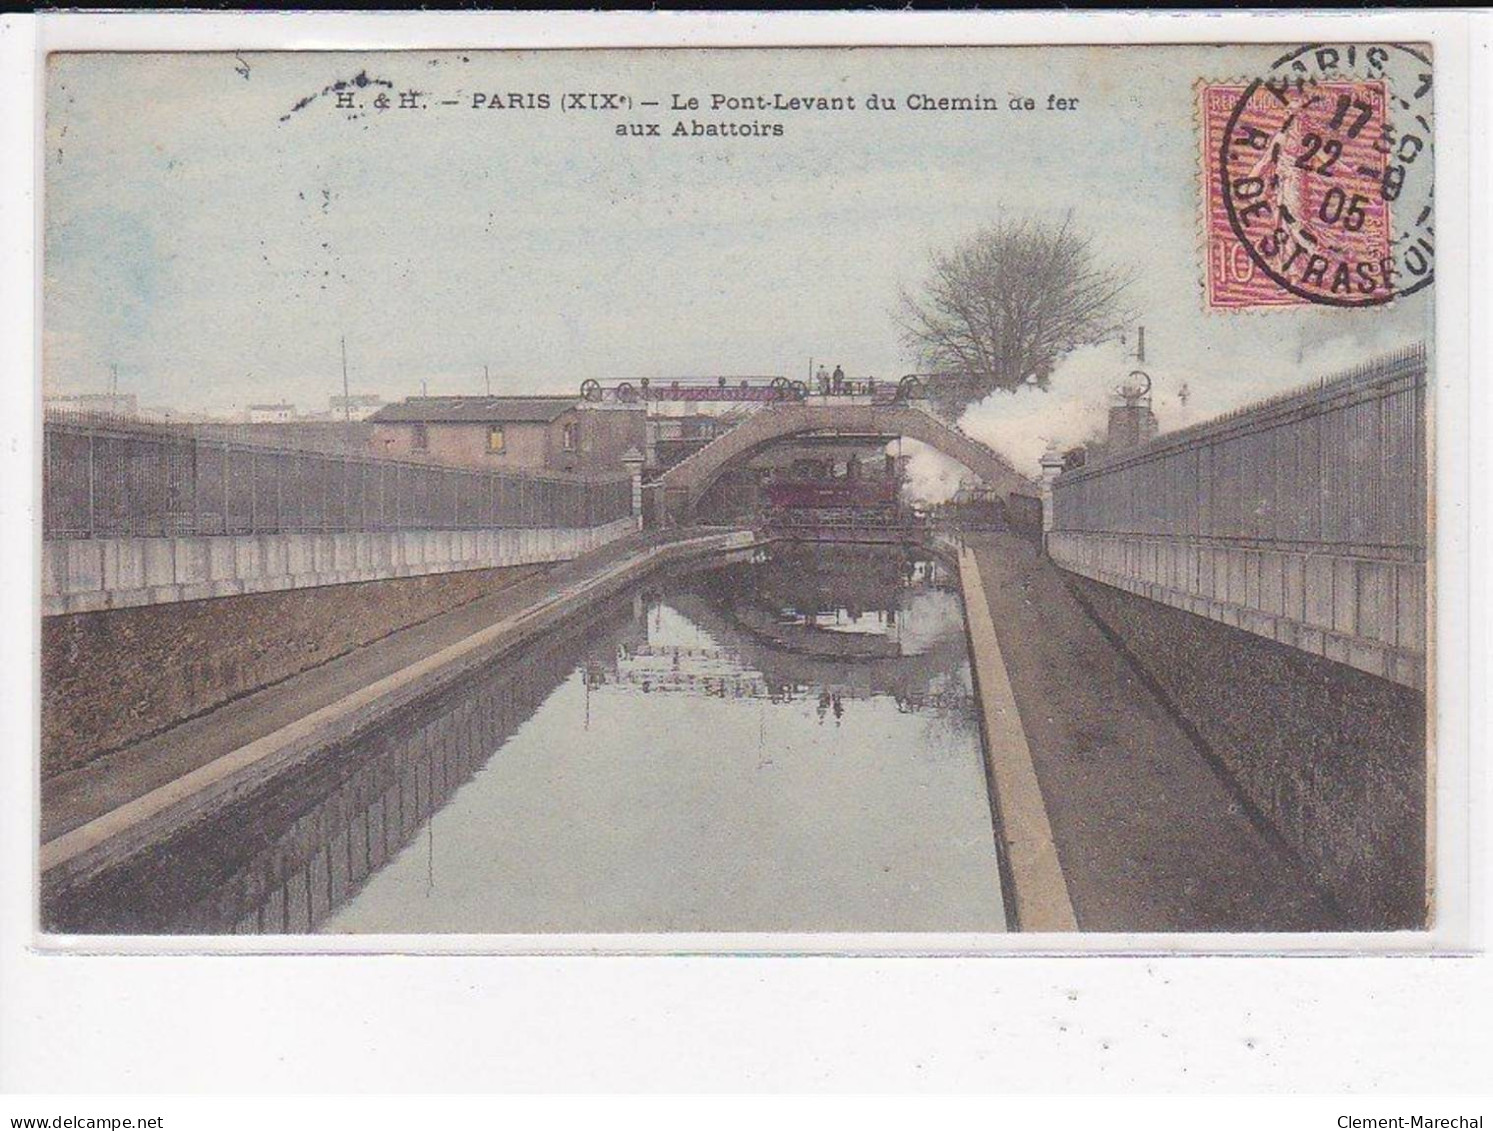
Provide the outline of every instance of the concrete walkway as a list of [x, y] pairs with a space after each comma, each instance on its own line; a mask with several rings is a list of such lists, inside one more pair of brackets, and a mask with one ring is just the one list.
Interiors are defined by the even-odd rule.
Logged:
[[499, 628], [549, 604], [559, 616], [566, 612], [557, 598], [589, 599], [591, 594], [634, 579], [650, 566], [690, 549], [684, 543], [721, 541], [721, 536], [697, 529], [673, 534], [651, 533], [631, 536], [299, 674], [228, 703], [212, 711], [42, 783], [41, 835], [44, 870], [51, 858], [65, 859], [77, 854], [67, 844], [88, 830], [96, 841], [110, 833], [105, 824], [130, 825], [129, 812], [156, 797], [176, 807], [190, 791], [194, 776], [201, 776], [317, 715], [328, 713], [444, 653], [487, 635], [480, 642], [498, 649], [510, 643]]
[[1077, 924], [1048, 816], [985, 592], [982, 575], [972, 550], [960, 549], [958, 556], [973, 674], [979, 696], [987, 778], [1004, 852], [1006, 899], [1016, 929], [1033, 932], [1076, 931]]
[[1019, 715], [1078, 928], [1087, 931], [1292, 931], [1336, 929], [1342, 925], [1279, 844], [1250, 821], [1238, 797], [1191, 742], [1182, 728], [1078, 602], [1055, 565], [1040, 556], [1034, 543], [1011, 533], [968, 536]]

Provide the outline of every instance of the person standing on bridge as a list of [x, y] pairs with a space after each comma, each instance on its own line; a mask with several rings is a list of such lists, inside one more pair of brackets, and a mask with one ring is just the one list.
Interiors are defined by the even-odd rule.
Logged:
[[821, 395], [828, 395], [830, 391], [830, 377], [828, 372], [822, 364], [817, 371], [816, 379]]
[[835, 395], [840, 395], [845, 389], [845, 374], [842, 367], [837, 364], [832, 376], [832, 387]]

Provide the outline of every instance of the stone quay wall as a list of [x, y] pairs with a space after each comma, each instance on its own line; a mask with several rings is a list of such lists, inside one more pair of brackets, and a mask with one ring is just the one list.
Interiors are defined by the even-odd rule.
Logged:
[[509, 566], [335, 586], [258, 593], [221, 600], [199, 600], [43, 618], [42, 627], [42, 773], [44, 778], [76, 768], [102, 753], [116, 749], [251, 691], [283, 680], [406, 627], [431, 618], [532, 574], [537, 567]]

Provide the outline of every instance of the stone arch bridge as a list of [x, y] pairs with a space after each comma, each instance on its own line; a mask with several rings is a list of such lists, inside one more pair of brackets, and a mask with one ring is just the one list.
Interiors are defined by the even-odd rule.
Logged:
[[1015, 496], [1036, 505], [1040, 493], [1037, 485], [989, 447], [919, 407], [910, 404], [818, 403], [811, 401], [768, 405], [665, 472], [657, 482], [656, 516], [661, 523], [680, 525], [694, 523], [699, 502], [721, 474], [774, 442], [810, 433], [835, 432], [900, 436], [923, 442], [963, 465], [1009, 502]]

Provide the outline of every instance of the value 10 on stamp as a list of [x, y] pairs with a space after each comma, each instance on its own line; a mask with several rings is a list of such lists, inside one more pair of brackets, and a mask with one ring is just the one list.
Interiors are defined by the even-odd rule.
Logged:
[[1319, 46], [1299, 49], [1278, 59], [1267, 75], [1253, 81], [1199, 84], [1204, 195], [1206, 301], [1214, 309], [1249, 309], [1313, 304], [1341, 307], [1376, 306], [1429, 285], [1434, 263], [1429, 59], [1420, 52], [1405, 47]]

